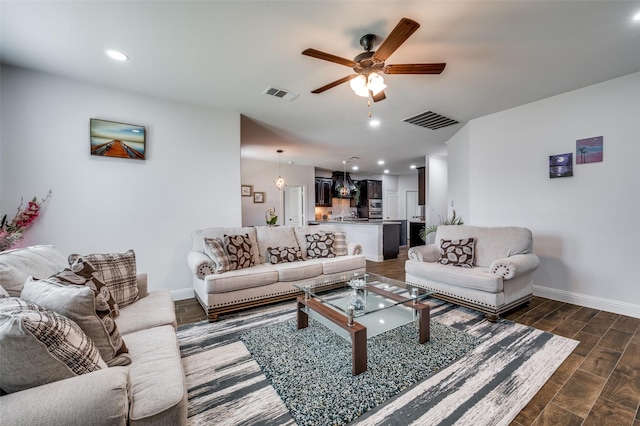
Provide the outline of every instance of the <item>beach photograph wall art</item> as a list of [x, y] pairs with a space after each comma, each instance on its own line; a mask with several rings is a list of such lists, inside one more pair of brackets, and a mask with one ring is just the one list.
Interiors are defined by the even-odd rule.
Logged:
[[146, 148], [146, 134], [144, 126], [134, 125], [90, 118], [90, 133], [91, 155], [120, 158], [126, 158], [144, 160]]
[[576, 164], [581, 164], [597, 162], [603, 162], [603, 136], [589, 138], [577, 140], [576, 143]]

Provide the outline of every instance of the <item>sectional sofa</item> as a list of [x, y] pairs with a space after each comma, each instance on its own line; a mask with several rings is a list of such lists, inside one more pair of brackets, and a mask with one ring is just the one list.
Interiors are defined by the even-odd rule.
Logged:
[[[42, 349], [42, 343], [28, 344], [38, 331], [24, 331], [28, 321], [39, 317], [52, 318], [63, 325], [69, 334], [82, 335], [86, 344], [90, 330], [97, 333], [102, 323], [110, 327], [110, 317], [97, 319], [96, 314], [103, 302], [88, 285], [63, 285], [53, 280], [37, 280], [55, 276], [61, 281], [68, 278], [77, 279], [78, 275], [70, 269], [68, 258], [52, 246], [35, 246], [0, 253], [0, 331], [0, 387], [3, 391], [0, 401], [0, 424], [7, 425], [172, 425], [185, 425], [187, 417], [187, 391], [176, 333], [177, 325], [173, 300], [167, 290], [147, 291], [147, 275], [134, 272], [128, 304], [120, 308], [114, 319], [119, 335], [115, 336], [112, 327], [107, 341], [103, 337], [90, 339], [100, 351], [91, 371], [77, 374], [76, 367], [71, 367]], [[62, 311], [74, 320], [87, 335], [80, 332], [63, 316]], [[112, 350], [115, 344], [117, 349], [106, 358], [102, 350]]]
[[[348, 241], [348, 235], [339, 232], [334, 225], [312, 225], [299, 227], [283, 226], [264, 226], [233, 228], [217, 227], [197, 230], [192, 233], [192, 248], [186, 260], [193, 275], [193, 286], [196, 297], [208, 315], [209, 321], [216, 321], [220, 314], [295, 297], [301, 293], [293, 284], [313, 284], [321, 281], [327, 284], [342, 280], [344, 274], [363, 273], [366, 269], [366, 261], [360, 244]], [[249, 252], [244, 267], [230, 270], [224, 267], [224, 253], [221, 259], [207, 244], [218, 244], [226, 249], [225, 237], [245, 236], [245, 249]]]

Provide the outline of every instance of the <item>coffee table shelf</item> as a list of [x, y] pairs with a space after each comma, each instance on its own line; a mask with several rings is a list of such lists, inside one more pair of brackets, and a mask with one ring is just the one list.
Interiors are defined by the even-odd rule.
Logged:
[[[419, 343], [425, 343], [430, 339], [429, 317], [429, 306], [421, 302], [433, 293], [411, 286], [406, 283], [373, 274], [360, 274], [344, 278], [342, 285], [335, 286], [336, 277], [325, 277], [333, 283], [333, 287], [342, 287], [342, 291], [322, 292], [318, 290], [327, 288], [322, 282], [306, 283], [295, 286], [306, 293], [297, 298], [297, 329], [307, 328], [309, 316], [317, 320], [339, 335], [352, 342], [352, 375], [357, 375], [367, 370], [367, 339], [416, 320], [419, 322]], [[357, 311], [353, 309], [351, 294], [356, 291], [362, 291], [366, 305]], [[354, 278], [359, 285], [366, 281], [366, 286], [354, 288], [349, 284]]]

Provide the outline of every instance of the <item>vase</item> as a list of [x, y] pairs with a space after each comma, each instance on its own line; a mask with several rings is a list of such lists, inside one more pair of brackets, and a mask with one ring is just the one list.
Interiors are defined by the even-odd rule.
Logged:
[[349, 298], [349, 306], [352, 306], [354, 310], [354, 314], [357, 315], [363, 314], [365, 312], [366, 304], [366, 296], [364, 288], [354, 288]]

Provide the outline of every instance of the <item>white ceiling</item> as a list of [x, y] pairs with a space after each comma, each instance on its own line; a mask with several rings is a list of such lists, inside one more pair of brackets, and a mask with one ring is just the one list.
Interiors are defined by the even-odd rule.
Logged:
[[[384, 159], [391, 174], [407, 174], [409, 164], [423, 165], [426, 154], [447, 155], [445, 142], [468, 120], [634, 72], [640, 71], [640, 22], [631, 19], [640, 11], [639, 1], [234, 1], [0, 1], [0, 59], [6, 63], [134, 92], [242, 113], [242, 157], [278, 161], [276, 150], [283, 148], [282, 161], [341, 171], [343, 160], [357, 155], [361, 173], [381, 173], [377, 160]], [[367, 100], [354, 95], [347, 83], [317, 95], [310, 91], [352, 73], [351, 68], [301, 55], [307, 47], [350, 59], [362, 52], [358, 39], [366, 33], [374, 33], [381, 42], [403, 16], [419, 22], [422, 26], [387, 60], [387, 64], [444, 62], [448, 64], [442, 75], [385, 75], [387, 99], [373, 105], [373, 115], [382, 122], [378, 128], [369, 128]], [[457, 125], [434, 131], [402, 122], [406, 118], [430, 109], [461, 122]], [[262, 94], [269, 85], [300, 94], [289, 102]], [[103, 54], [106, 48], [120, 49], [131, 58], [127, 63], [116, 63]]]

